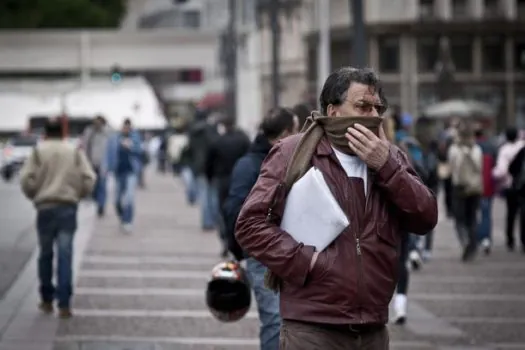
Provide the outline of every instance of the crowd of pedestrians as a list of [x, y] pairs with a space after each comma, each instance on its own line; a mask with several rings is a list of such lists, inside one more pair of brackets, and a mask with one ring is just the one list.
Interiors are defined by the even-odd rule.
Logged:
[[[332, 73], [326, 81], [319, 97], [320, 110], [316, 112], [307, 104], [273, 108], [266, 113], [253, 140], [236, 126], [235, 119], [218, 111], [197, 110], [191, 123], [160, 136], [156, 156], [158, 172], [166, 173], [170, 170], [184, 182], [187, 204], [199, 206], [202, 232], [216, 232], [221, 246], [220, 257], [244, 263], [247, 278], [255, 296], [261, 325], [260, 338], [261, 349], [388, 349], [389, 304], [393, 300], [394, 322], [401, 325], [406, 323], [410, 270], [421, 270], [432, 258], [434, 229], [438, 221], [437, 196], [442, 191], [446, 218], [454, 220], [460, 249], [459, 260], [468, 264], [481, 251], [488, 255], [492, 247], [492, 202], [497, 195], [504, 196], [507, 207], [506, 241], [509, 252], [515, 250], [514, 223], [517, 215], [520, 219], [520, 247], [525, 253], [525, 143], [512, 128], [506, 131], [506, 141], [499, 145], [486, 135], [484, 126], [473, 121], [451, 118], [435, 138], [421, 141], [414, 136], [414, 117], [389, 104], [377, 75], [372, 70], [343, 67]], [[40, 249], [38, 268], [42, 312], [52, 313], [57, 299], [60, 317], [71, 317], [73, 239], [77, 227], [76, 216], [78, 203], [87, 196], [93, 199], [100, 220], [107, 214], [107, 183], [110, 176], [114, 179], [114, 210], [126, 235], [133, 232], [135, 196], [137, 188], [145, 186], [144, 169], [152, 156], [148, 144], [127, 118], [117, 131], [107, 125], [103, 116], [98, 116], [84, 132], [80, 149], [63, 140], [62, 124], [50, 118], [45, 127], [45, 141], [36, 147], [21, 171], [22, 190], [34, 203], [38, 211], [37, 226]], [[334, 204], [339, 206], [346, 225], [324, 246], [298, 241], [296, 232], [282, 230], [281, 223], [286, 210], [303, 210], [287, 206], [287, 198], [311, 169], [319, 170]], [[58, 257], [57, 284], [53, 285], [53, 256], [55, 243]], [[314, 212], [308, 218], [314, 227], [325, 219]], [[332, 209], [318, 208], [317, 213]]]

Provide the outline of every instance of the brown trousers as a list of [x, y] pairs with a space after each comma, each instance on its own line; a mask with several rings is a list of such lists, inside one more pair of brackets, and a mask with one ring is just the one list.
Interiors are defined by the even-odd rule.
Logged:
[[349, 329], [334, 329], [313, 324], [287, 320], [283, 320], [282, 323], [280, 337], [280, 350], [389, 350], [389, 335], [386, 326], [372, 331], [360, 334], [353, 332]]

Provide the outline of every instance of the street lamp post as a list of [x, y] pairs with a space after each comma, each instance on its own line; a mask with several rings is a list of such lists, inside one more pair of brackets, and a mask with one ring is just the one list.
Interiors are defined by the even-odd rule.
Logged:
[[236, 24], [237, 0], [229, 0], [228, 4], [229, 10], [229, 21], [226, 35], [224, 43], [226, 52], [225, 68], [226, 78], [226, 100], [229, 118], [237, 119], [237, 45], [238, 41]]
[[441, 37], [439, 44], [439, 51], [438, 62], [436, 63], [437, 85], [437, 94], [440, 101], [443, 101], [455, 97], [458, 91], [455, 80], [454, 75], [455, 68], [452, 59], [450, 52], [450, 48], [449, 41], [448, 37]]
[[365, 67], [367, 64], [367, 54], [366, 33], [364, 21], [364, 7], [363, 0], [349, 0], [349, 4], [352, 18], [353, 18], [353, 35], [350, 37], [353, 37], [352, 52], [352, 64], [356, 67]]
[[331, 65], [331, 56], [330, 47], [331, 43], [330, 26], [330, 21], [329, 17], [330, 13], [330, 0], [318, 0], [319, 8], [318, 16], [319, 30], [318, 66], [317, 82], [318, 84], [318, 96], [320, 95], [326, 78], [327, 78], [330, 73]]
[[280, 76], [280, 54], [281, 32], [280, 19], [282, 14], [290, 17], [295, 10], [299, 9], [302, 4], [302, 0], [257, 0], [256, 7], [257, 20], [261, 28], [262, 24], [262, 15], [267, 13], [270, 26], [272, 41], [272, 62], [271, 66], [272, 76], [272, 103], [273, 107], [279, 106], [281, 85]]

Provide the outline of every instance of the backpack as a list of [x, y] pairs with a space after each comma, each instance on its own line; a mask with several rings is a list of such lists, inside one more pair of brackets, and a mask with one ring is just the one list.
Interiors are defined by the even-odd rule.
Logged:
[[472, 149], [470, 147], [468, 152], [460, 151], [460, 155], [459, 164], [457, 170], [458, 173], [457, 184], [460, 189], [461, 193], [466, 196], [475, 195], [481, 195], [483, 191], [482, 167], [477, 165], [472, 158], [470, 152]]
[[522, 191], [524, 188], [525, 190], [525, 159], [523, 156], [519, 174], [514, 180], [513, 183], [513, 187], [515, 190]]

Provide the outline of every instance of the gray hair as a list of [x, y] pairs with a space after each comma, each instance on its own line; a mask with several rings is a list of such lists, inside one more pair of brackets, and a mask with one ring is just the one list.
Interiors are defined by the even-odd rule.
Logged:
[[381, 83], [377, 74], [371, 68], [355, 68], [346, 66], [348, 67], [342, 67], [331, 73], [329, 77], [326, 80], [319, 98], [322, 115], [327, 115], [327, 109], [330, 104], [337, 106], [342, 105], [347, 98], [347, 92], [352, 82], [370, 86], [376, 91], [385, 109], [388, 107], [388, 103], [382, 89]]

